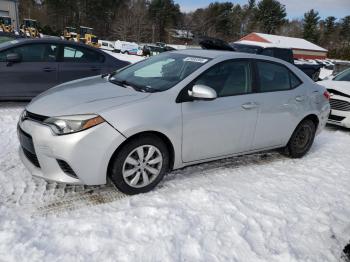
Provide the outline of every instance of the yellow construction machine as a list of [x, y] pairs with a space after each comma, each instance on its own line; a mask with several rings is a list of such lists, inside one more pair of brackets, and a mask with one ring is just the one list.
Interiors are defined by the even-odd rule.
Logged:
[[64, 31], [64, 36], [63, 34], [64, 39], [68, 40], [77, 41], [78, 41], [77, 37], [78, 35], [76, 31], [76, 28], [74, 27], [66, 27]]
[[37, 20], [29, 19], [24, 19], [22, 24], [20, 30], [22, 34], [23, 35], [29, 37], [36, 38], [40, 38], [40, 34], [38, 30], [38, 25]]
[[98, 42], [98, 37], [93, 34], [93, 28], [86, 27], [84, 26], [80, 26], [80, 32], [78, 35], [77, 39], [82, 42], [86, 44], [97, 48], [101, 46], [100, 45]]
[[0, 16], [0, 31], [2, 32], [13, 33], [14, 31], [13, 27], [12, 26], [12, 21], [10, 17], [6, 16]]

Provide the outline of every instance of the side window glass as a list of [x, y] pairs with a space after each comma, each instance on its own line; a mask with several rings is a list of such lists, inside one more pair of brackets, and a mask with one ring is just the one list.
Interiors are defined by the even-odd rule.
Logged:
[[290, 71], [285, 67], [274, 63], [266, 62], [257, 62], [257, 66], [260, 82], [260, 88], [261, 92], [268, 92], [288, 90], [291, 89], [290, 82]]
[[297, 77], [291, 72], [290, 73], [291, 88], [293, 89], [297, 87], [302, 84], [301, 80]]
[[228, 61], [216, 65], [201, 75], [194, 83], [196, 85], [205, 85], [210, 87], [217, 91], [218, 97], [232, 96], [234, 95], [247, 94], [252, 92], [252, 78], [250, 62], [246, 61]]
[[16, 53], [21, 55], [22, 57], [22, 62], [55, 62], [57, 57], [58, 51], [58, 47], [57, 45], [45, 44], [27, 44], [29, 45], [25, 45], [17, 47], [4, 51], [0, 53], [0, 61], [4, 62], [5, 60], [6, 62], [6, 55], [12, 53]]
[[65, 46], [64, 48], [63, 57], [63, 61], [66, 62], [87, 63], [103, 63], [104, 61], [104, 56], [103, 56], [98, 53], [91, 50], [85, 48], [69, 46]]

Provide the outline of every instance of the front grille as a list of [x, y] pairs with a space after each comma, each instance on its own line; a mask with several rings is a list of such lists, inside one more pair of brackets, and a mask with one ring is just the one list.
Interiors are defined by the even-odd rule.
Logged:
[[331, 109], [335, 110], [344, 111], [350, 111], [350, 102], [345, 101], [336, 99], [330, 99]]
[[346, 118], [344, 117], [334, 115], [330, 115], [329, 118], [331, 120], [340, 122], [344, 120]]
[[35, 151], [33, 141], [31, 136], [25, 132], [18, 126], [18, 136], [20, 143], [21, 147], [23, 150], [24, 154], [29, 161], [34, 165], [39, 168], [40, 168], [40, 165], [37, 157]]
[[40, 165], [37, 157], [36, 154], [34, 154], [30, 152], [23, 147], [22, 148], [22, 149], [24, 153], [24, 154], [29, 161], [35, 166], [39, 168], [40, 168]]
[[65, 174], [69, 175], [69, 176], [77, 179], [78, 178], [76, 174], [73, 169], [72, 169], [68, 163], [62, 160], [57, 160], [58, 164], [62, 170]]

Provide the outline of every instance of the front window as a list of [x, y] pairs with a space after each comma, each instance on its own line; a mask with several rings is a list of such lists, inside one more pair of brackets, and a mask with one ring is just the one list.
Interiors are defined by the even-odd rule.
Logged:
[[5, 62], [7, 54], [14, 53], [19, 54], [22, 58], [21, 62], [55, 62], [57, 57], [58, 51], [58, 47], [57, 45], [45, 44], [27, 44], [29, 45], [24, 45], [5, 50], [5, 51], [0, 52], [0, 62]]
[[174, 86], [208, 62], [210, 59], [201, 57], [172, 53], [168, 53], [153, 57], [126, 68], [110, 76], [110, 82], [117, 84], [123, 84], [123, 83], [136, 89], [141, 89], [142, 91], [157, 92], [168, 90]]
[[34, 20], [25, 20], [24, 23], [25, 23], [25, 27], [30, 28], [36, 28], [37, 26], [37, 22]]
[[350, 81], [350, 69], [348, 69], [344, 71], [337, 75], [333, 80], [336, 81]]

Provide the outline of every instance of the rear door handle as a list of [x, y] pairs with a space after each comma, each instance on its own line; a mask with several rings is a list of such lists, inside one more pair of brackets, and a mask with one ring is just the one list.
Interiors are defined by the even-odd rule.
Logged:
[[298, 96], [294, 99], [298, 102], [303, 102], [305, 99], [305, 97], [303, 96]]
[[47, 72], [51, 72], [56, 71], [56, 68], [53, 68], [47, 67], [42, 69], [44, 70], [42, 71]]
[[257, 103], [253, 102], [249, 102], [249, 103], [242, 104], [242, 108], [246, 110], [248, 110], [256, 108], [259, 106]]

